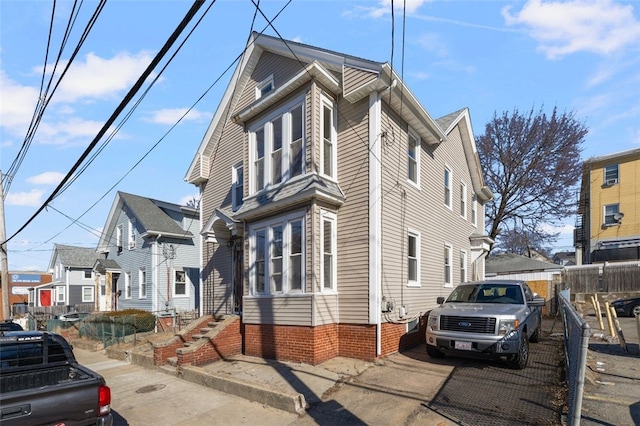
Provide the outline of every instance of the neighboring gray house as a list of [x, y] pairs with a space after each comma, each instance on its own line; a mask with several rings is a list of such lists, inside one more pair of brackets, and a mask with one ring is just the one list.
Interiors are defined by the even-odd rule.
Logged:
[[503, 253], [487, 257], [485, 263], [485, 278], [513, 279], [520, 279], [530, 281], [542, 280], [551, 281], [554, 275], [561, 274], [564, 268], [563, 266], [555, 263], [543, 261], [512, 253]]
[[74, 307], [79, 304], [94, 304], [96, 296], [94, 276], [92, 268], [98, 256], [94, 248], [87, 248], [58, 244], [54, 244], [54, 248], [48, 269], [53, 273], [53, 282], [35, 287], [33, 296], [35, 300], [35, 306], [65, 306]]
[[484, 204], [494, 196], [484, 183], [468, 109], [464, 108], [434, 120], [389, 63], [381, 63], [265, 35], [254, 33], [185, 177], [201, 190], [203, 314], [239, 314], [243, 324], [243, 351], [248, 355], [318, 364], [338, 355], [371, 360], [424, 340], [422, 314], [436, 306], [437, 296], [447, 296], [460, 282], [484, 277], [484, 259], [492, 240], [483, 234]]
[[198, 309], [200, 304], [199, 267], [200, 248], [198, 234], [200, 227], [199, 214], [196, 209], [118, 191], [111, 208], [97, 250], [99, 257], [92, 265], [100, 280], [100, 310], [119, 310], [134, 308], [155, 312], [166, 309], [181, 311]]

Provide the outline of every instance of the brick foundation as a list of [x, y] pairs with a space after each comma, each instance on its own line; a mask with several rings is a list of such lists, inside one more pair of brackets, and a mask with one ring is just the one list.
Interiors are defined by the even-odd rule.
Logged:
[[180, 365], [190, 364], [196, 366], [200, 366], [228, 358], [234, 355], [242, 353], [242, 346], [241, 323], [239, 318], [227, 326], [211, 340], [207, 339], [206, 343], [196, 348], [189, 347], [177, 349], [174, 354], [177, 355], [177, 364]]

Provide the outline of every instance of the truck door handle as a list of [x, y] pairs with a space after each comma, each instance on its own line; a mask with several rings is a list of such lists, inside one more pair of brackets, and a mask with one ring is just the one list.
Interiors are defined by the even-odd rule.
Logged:
[[3, 409], [0, 415], [2, 419], [6, 419], [20, 416], [24, 415], [28, 415], [31, 411], [30, 404], [24, 404], [19, 406], [11, 407]]

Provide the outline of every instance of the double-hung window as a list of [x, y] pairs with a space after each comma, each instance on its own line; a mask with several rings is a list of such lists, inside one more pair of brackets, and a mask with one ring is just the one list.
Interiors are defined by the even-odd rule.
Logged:
[[116, 244], [118, 253], [122, 252], [123, 240], [123, 225], [119, 224], [116, 229]]
[[619, 168], [618, 164], [609, 165], [604, 167], [604, 184], [607, 186], [616, 185], [619, 181]]
[[66, 288], [63, 286], [57, 286], [56, 288], [55, 286], [56, 292], [56, 301], [59, 303], [64, 303], [66, 300], [65, 296], [66, 292]]
[[445, 243], [444, 252], [444, 287], [453, 287], [452, 252], [453, 250], [451, 245]]
[[337, 272], [336, 268], [337, 262], [337, 216], [333, 212], [323, 211], [321, 215], [320, 231], [321, 233], [321, 254], [322, 258], [321, 265], [321, 283], [323, 291], [336, 290]]
[[467, 253], [465, 250], [461, 250], [460, 255], [460, 281], [462, 282], [466, 282], [467, 280]]
[[418, 186], [420, 182], [419, 178], [420, 174], [420, 139], [418, 135], [411, 129], [409, 129], [408, 136], [408, 181]]
[[82, 302], [85, 303], [90, 303], [94, 302], [94, 288], [90, 286], [83, 286], [82, 289]]
[[251, 231], [250, 248], [252, 266], [250, 276], [252, 295], [282, 294], [300, 292], [304, 291], [305, 270], [304, 253], [304, 219], [295, 215], [260, 223]]
[[447, 208], [452, 209], [452, 173], [451, 169], [447, 166], [445, 166], [444, 173], [444, 203]]
[[460, 214], [462, 218], [466, 220], [467, 218], [467, 187], [465, 183], [461, 181], [460, 188]]
[[607, 226], [620, 225], [619, 204], [604, 205], [604, 225]]
[[144, 267], [139, 269], [139, 298], [146, 298], [147, 296], [147, 285], [146, 281], [147, 279], [146, 274], [146, 270]]
[[478, 213], [477, 208], [477, 198], [475, 194], [472, 196], [471, 213], [471, 221], [473, 226], [477, 226], [477, 217]]
[[324, 96], [322, 99], [321, 122], [321, 138], [322, 142], [321, 157], [321, 173], [326, 176], [335, 179], [337, 178], [336, 170], [337, 158], [336, 139], [337, 141], [336, 130], [336, 114], [333, 102]]
[[131, 273], [126, 271], [125, 276], [125, 299], [131, 299], [132, 295], [132, 290]]
[[250, 195], [304, 173], [304, 108], [301, 98], [293, 103], [275, 112], [251, 128], [249, 133], [251, 174], [250, 179]]
[[419, 277], [420, 269], [420, 234], [415, 231], [409, 230], [408, 233], [407, 261], [408, 286], [420, 286], [420, 281]]
[[237, 163], [232, 169], [232, 207], [235, 212], [243, 203], [243, 197], [244, 175], [244, 171], [242, 163]]
[[174, 296], [187, 296], [187, 281], [186, 274], [184, 270], [175, 270], [174, 289]]
[[130, 249], [134, 249], [136, 245], [136, 238], [135, 234], [136, 224], [136, 219], [132, 217], [129, 221], [128, 228], [128, 235], [129, 233], [128, 242], [128, 248]]

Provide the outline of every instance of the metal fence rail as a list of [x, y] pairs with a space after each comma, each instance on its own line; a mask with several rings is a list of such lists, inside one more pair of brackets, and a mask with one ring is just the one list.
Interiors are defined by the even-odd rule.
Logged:
[[585, 382], [585, 375], [587, 356], [590, 333], [590, 327], [577, 312], [570, 302], [570, 290], [562, 290], [559, 295], [560, 306], [564, 327], [564, 344], [566, 375], [568, 387], [568, 410], [567, 425], [578, 426], [581, 418], [582, 400]]

